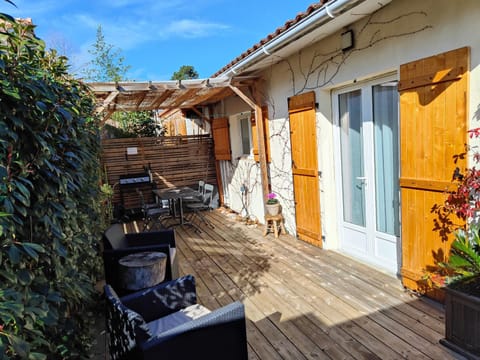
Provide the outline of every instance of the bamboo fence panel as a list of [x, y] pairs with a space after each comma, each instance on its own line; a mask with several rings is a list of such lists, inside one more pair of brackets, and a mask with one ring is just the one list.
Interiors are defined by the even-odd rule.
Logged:
[[[123, 200], [123, 206], [127, 209], [140, 207], [138, 196], [135, 188], [143, 189], [148, 201], [152, 201], [151, 185], [160, 189], [165, 188], [187, 186], [197, 186], [199, 179], [217, 186], [215, 162], [213, 152], [213, 139], [208, 135], [197, 135], [193, 136], [178, 136], [143, 138], [102, 139], [102, 153], [101, 162], [104, 173], [104, 180], [114, 188], [113, 204], [122, 204], [119, 183], [120, 176], [143, 173], [150, 169], [152, 176], [153, 184], [122, 186]], [[131, 148], [130, 154], [126, 151]]]

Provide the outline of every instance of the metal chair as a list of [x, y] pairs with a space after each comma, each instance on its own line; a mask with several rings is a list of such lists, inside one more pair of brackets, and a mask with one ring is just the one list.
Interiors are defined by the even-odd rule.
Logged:
[[184, 204], [191, 203], [195, 203], [202, 202], [204, 193], [205, 191], [205, 183], [203, 180], [199, 180], [198, 184], [198, 188], [195, 196], [183, 197], [182, 200]]
[[142, 218], [144, 225], [142, 231], [146, 230], [151, 231], [158, 225], [160, 229], [164, 228], [162, 221], [165, 218], [170, 215], [170, 210], [168, 207], [164, 207], [162, 203], [155, 203], [147, 204], [142, 191], [138, 189], [135, 189], [139, 196], [142, 208]]
[[201, 196], [204, 194], [205, 188], [205, 182], [201, 180], [199, 180], [198, 185], [198, 189], [197, 191], [200, 197]]
[[202, 222], [213, 229], [214, 225], [209, 221], [206, 218], [202, 213], [204, 211], [212, 210], [213, 192], [214, 186], [210, 184], [205, 184], [204, 189], [204, 193], [201, 201], [192, 203], [186, 203], [185, 208], [193, 213], [193, 214], [198, 216]]

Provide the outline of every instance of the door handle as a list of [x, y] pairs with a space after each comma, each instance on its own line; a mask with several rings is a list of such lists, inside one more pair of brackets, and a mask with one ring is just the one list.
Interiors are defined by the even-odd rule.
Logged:
[[367, 185], [367, 177], [356, 177], [357, 180], [360, 180], [363, 185]]

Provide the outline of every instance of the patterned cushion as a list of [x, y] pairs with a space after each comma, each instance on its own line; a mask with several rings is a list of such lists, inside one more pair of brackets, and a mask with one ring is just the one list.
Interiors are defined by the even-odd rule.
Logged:
[[109, 285], [105, 285], [105, 294], [107, 298], [107, 329], [109, 336], [109, 348], [111, 359], [119, 359], [128, 354], [136, 347], [137, 341], [147, 341], [152, 335], [147, 325], [141, 315], [123, 305], [114, 290]]
[[157, 335], [168, 330], [192, 320], [199, 318], [211, 312], [208, 309], [199, 304], [195, 304], [176, 312], [148, 323], [147, 325], [153, 335]]
[[[166, 283], [161, 287], [147, 289], [142, 294], [144, 298], [148, 298], [149, 306], [151, 303], [151, 308], [157, 308], [170, 309], [170, 312], [179, 310], [196, 303], [196, 297], [195, 280], [192, 275], [187, 275]], [[146, 313], [148, 313], [150, 309], [145, 309]], [[146, 315], [147, 318], [150, 318]]]

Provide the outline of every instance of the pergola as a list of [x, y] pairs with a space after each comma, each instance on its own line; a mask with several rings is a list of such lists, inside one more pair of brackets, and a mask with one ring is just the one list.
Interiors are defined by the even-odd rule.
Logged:
[[[263, 123], [264, 121], [261, 108], [262, 102], [258, 87], [258, 77], [223, 77], [189, 80], [145, 82], [96, 82], [88, 84], [95, 96], [97, 101], [96, 113], [102, 115], [102, 125], [106, 122], [114, 112], [119, 111], [127, 112], [161, 110], [167, 111], [179, 109], [186, 110], [192, 110], [208, 122], [214, 121], [204, 117], [201, 109], [212, 105], [230, 96], [239, 96], [255, 113], [260, 165], [262, 181], [262, 189], [264, 202], [267, 198], [269, 185], [265, 147], [264, 128]], [[250, 90], [245, 93], [245, 89]]]

